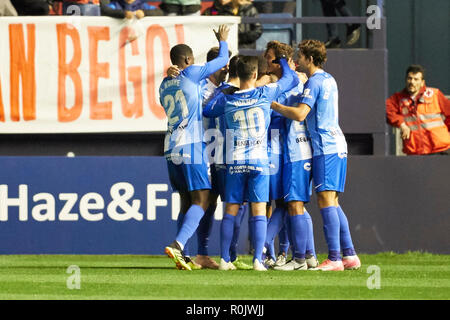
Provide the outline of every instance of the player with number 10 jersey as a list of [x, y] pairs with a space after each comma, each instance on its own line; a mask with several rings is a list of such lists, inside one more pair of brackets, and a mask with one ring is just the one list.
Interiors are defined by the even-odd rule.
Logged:
[[[268, 178], [269, 180], [267, 145], [268, 129], [271, 114], [270, 103], [277, 98], [280, 94], [298, 84], [298, 77], [294, 76], [285, 59], [280, 59], [284, 70], [283, 76], [278, 82], [261, 87], [239, 90], [235, 89], [223, 92], [215, 97], [205, 108], [203, 114], [208, 117], [217, 117], [224, 113], [226, 128], [226, 157], [227, 168], [226, 191], [226, 203], [243, 203], [245, 195], [248, 191], [248, 201], [253, 202], [268, 202]], [[253, 178], [244, 181], [248, 176]], [[246, 190], [241, 189], [245, 186]]]

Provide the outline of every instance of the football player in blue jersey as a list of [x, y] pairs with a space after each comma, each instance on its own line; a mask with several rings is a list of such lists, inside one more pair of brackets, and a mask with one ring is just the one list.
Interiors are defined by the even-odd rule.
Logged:
[[[310, 175], [311, 165], [311, 150], [308, 135], [304, 124], [286, 118], [277, 112], [272, 112], [271, 125], [273, 135], [271, 140], [272, 146], [272, 153], [271, 160], [274, 168], [280, 168], [271, 174], [271, 193], [276, 196], [271, 199], [275, 199], [277, 206], [269, 222], [266, 241], [267, 246], [273, 243], [274, 237], [279, 234], [280, 244], [288, 242], [279, 255], [276, 262], [270, 259], [271, 265], [277, 270], [302, 270], [317, 267], [318, 263], [315, 254], [312, 221], [309, 214], [304, 207], [304, 203], [309, 201], [311, 189]], [[292, 58], [295, 50], [288, 45], [275, 41], [270, 41], [265, 52], [269, 70], [276, 78], [281, 76], [280, 66], [271, 62], [275, 57], [283, 54], [289, 57], [291, 68], [295, 68]], [[279, 96], [276, 101], [290, 106], [303, 91], [303, 82], [306, 82], [305, 75], [299, 74], [302, 79], [297, 86]], [[287, 249], [291, 241], [293, 258], [286, 263]], [[289, 240], [284, 240], [281, 231], [284, 229]], [[280, 138], [274, 139], [277, 133]]]
[[[208, 133], [212, 132], [211, 138], [214, 137], [213, 149], [207, 154], [211, 154], [210, 161], [211, 183], [212, 187], [211, 192], [211, 202], [216, 202], [219, 195], [222, 201], [225, 202], [225, 191], [226, 167], [224, 159], [225, 151], [225, 121], [224, 114], [218, 117], [209, 119]], [[237, 72], [237, 63], [239, 59], [240, 55], [235, 55], [230, 60], [228, 68], [228, 80], [221, 83], [215, 81], [214, 86], [210, 84], [207, 88], [213, 88], [213, 92], [204, 95], [204, 106], [208, 103], [211, 98], [215, 96], [223, 90], [230, 87], [239, 88], [239, 78]], [[240, 270], [246, 270], [254, 268], [237, 258], [237, 246], [240, 232], [240, 228], [247, 208], [246, 204], [241, 204], [239, 208], [238, 213], [234, 221], [233, 235], [230, 247], [230, 260], [235, 267]]]
[[240, 89], [232, 88], [226, 89], [220, 94], [213, 98], [204, 109], [203, 114], [207, 117], [217, 117], [224, 114], [226, 129], [226, 166], [227, 170], [225, 195], [226, 203], [226, 209], [221, 226], [221, 260], [218, 269], [225, 270], [234, 270], [235, 266], [231, 263], [229, 253], [234, 221], [240, 206], [247, 196], [250, 203], [250, 208], [252, 215], [249, 226], [252, 230], [252, 241], [254, 249], [253, 269], [259, 271], [267, 271], [261, 260], [267, 230], [266, 205], [269, 199], [269, 161], [267, 153], [267, 132], [270, 121], [270, 103], [282, 93], [297, 85], [299, 80], [294, 71], [290, 69], [285, 58], [279, 59], [283, 69], [283, 75], [280, 80], [275, 83], [256, 88], [258, 57], [244, 56], [239, 59], [237, 69], [240, 82]]
[[222, 24], [214, 33], [219, 42], [219, 54], [217, 58], [203, 65], [195, 65], [192, 49], [185, 44], [178, 44], [171, 49], [170, 54], [172, 64], [177, 65], [181, 72], [176, 78], [168, 77], [164, 78], [159, 88], [160, 100], [168, 119], [168, 128], [166, 134], [164, 146], [164, 152], [167, 162], [170, 181], [173, 189], [179, 191], [181, 200], [181, 214], [185, 215], [178, 225], [178, 230], [174, 241], [165, 248], [165, 252], [175, 263], [178, 269], [191, 270], [182, 253], [184, 247], [186, 243], [196, 230], [209, 204], [208, 200], [211, 187], [208, 176], [207, 167], [207, 160], [203, 156], [204, 152], [202, 110], [202, 99], [200, 82], [211, 74], [224, 67], [228, 62], [228, 46], [226, 42], [230, 28]]
[[[208, 245], [214, 218], [214, 213], [216, 209], [218, 196], [220, 195], [222, 201], [225, 201], [225, 184], [226, 170], [223, 157], [225, 146], [225, 130], [224, 115], [216, 118], [205, 118], [204, 122], [206, 150], [209, 159], [211, 179], [211, 189], [209, 199], [209, 206], [199, 224], [197, 229], [198, 249], [198, 253], [195, 261], [191, 260], [187, 245], [182, 252], [192, 269], [208, 268], [213, 269], [218, 269], [219, 265], [208, 255]], [[230, 60], [228, 69], [226, 66], [212, 74], [201, 82], [202, 90], [202, 102], [205, 106], [210, 99], [226, 88], [233, 86], [239, 89], [239, 79], [237, 75], [237, 62], [240, 56], [236, 55]], [[230, 255], [233, 265], [238, 269], [244, 270], [253, 269], [253, 267], [246, 264], [237, 257], [237, 247], [241, 225], [246, 209], [246, 205], [241, 205], [235, 220], [233, 235], [233, 239], [230, 248]], [[217, 57], [219, 53], [219, 47], [212, 47], [207, 54], [207, 61], [211, 61]], [[171, 65], [167, 71], [167, 75], [174, 78], [179, 75], [180, 71], [176, 65]], [[178, 224], [182, 221], [183, 216], [179, 215]], [[228, 72], [228, 81], [225, 80]]]
[[[326, 61], [326, 49], [322, 42], [315, 40], [304, 40], [299, 45], [299, 57], [297, 62], [300, 67], [308, 76], [302, 95], [298, 98], [295, 109], [276, 102], [271, 103], [272, 109], [293, 120], [300, 121], [305, 120], [310, 134], [313, 153], [312, 164], [312, 170], [314, 185], [317, 195], [318, 203], [323, 220], [323, 227], [328, 249], [328, 258], [317, 267], [318, 270], [329, 271], [341, 271], [345, 269], [359, 269], [361, 264], [353, 246], [348, 221], [338, 202], [339, 193], [343, 192], [345, 183], [347, 162], [347, 146], [345, 138], [338, 123], [338, 91], [335, 79], [321, 68]], [[341, 255], [341, 248], [343, 252], [343, 259]]]
[[[208, 246], [214, 220], [214, 214], [217, 207], [217, 202], [218, 194], [216, 191], [216, 184], [214, 180], [211, 180], [211, 189], [208, 201], [209, 205], [202, 219], [201, 220], [197, 229], [197, 238], [198, 248], [195, 262], [203, 268], [218, 269], [219, 265], [216, 261], [209, 257]], [[216, 90], [226, 79], [228, 71], [228, 64], [212, 74], [201, 82], [202, 92], [202, 106], [205, 106]], [[211, 61], [219, 55], [220, 47], [212, 47], [207, 54], [207, 62]], [[210, 119], [204, 118], [204, 129], [208, 131]], [[205, 133], [205, 137], [206, 149], [210, 139], [206, 139], [207, 131]], [[229, 57], [231, 56], [231, 51], [228, 51]], [[210, 164], [210, 170], [212, 174], [211, 162]]]
[[[282, 177], [283, 169], [283, 141], [284, 117], [277, 113], [272, 111], [268, 134], [268, 152], [270, 161], [269, 202], [267, 215], [269, 219], [268, 222], [265, 248], [267, 249], [266, 255], [267, 257], [264, 262], [268, 267], [273, 267], [278, 260], [279, 265], [284, 264], [288, 249], [290, 244], [287, 229], [284, 227], [287, 213], [287, 209], [284, 200]], [[275, 40], [267, 43], [264, 54], [267, 64], [267, 72], [269, 76], [270, 82], [276, 82], [281, 76], [282, 71], [279, 64], [273, 62], [277, 56], [286, 55], [289, 64], [292, 60], [294, 51], [292, 47]], [[281, 249], [277, 259], [274, 247], [274, 238], [278, 234]], [[272, 200], [276, 205], [275, 210], [272, 210]], [[286, 94], [284, 92], [278, 99]]]
[[[274, 238], [278, 233], [280, 242], [284, 244], [285, 253], [289, 247], [289, 240], [287, 239], [287, 233], [280, 233], [285, 221], [286, 211], [284, 200], [282, 180], [283, 164], [283, 139], [284, 117], [275, 112], [272, 112], [271, 119], [268, 131], [268, 149], [270, 173], [269, 184], [269, 200], [267, 217], [268, 221], [265, 249], [267, 249], [266, 258], [264, 262], [266, 266], [273, 267], [277, 260], [274, 245]], [[285, 55], [289, 64], [292, 59], [294, 50], [289, 45], [280, 43], [279, 41], [271, 41], [267, 43], [264, 57], [267, 62], [267, 72], [270, 77], [271, 82], [274, 82], [281, 77], [282, 72], [279, 64], [271, 62], [278, 56]], [[285, 255], [280, 251], [279, 256], [281, 261]], [[272, 208], [272, 200], [276, 205], [275, 211]]]

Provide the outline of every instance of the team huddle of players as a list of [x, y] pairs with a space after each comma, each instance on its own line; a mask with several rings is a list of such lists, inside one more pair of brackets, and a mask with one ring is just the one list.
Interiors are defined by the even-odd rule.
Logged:
[[[288, 45], [275, 41], [268, 42], [263, 58], [267, 63], [267, 73], [258, 72], [259, 58], [252, 56], [235, 56], [230, 59], [227, 43], [229, 28], [222, 24], [215, 33], [220, 47], [209, 50], [206, 64], [194, 64], [194, 56], [190, 47], [184, 44], [175, 45], [169, 54], [173, 65], [159, 87], [160, 100], [168, 119], [164, 148], [172, 188], [180, 193], [181, 206], [175, 239], [164, 251], [175, 263], [178, 269], [190, 270], [201, 268], [210, 268], [222, 270], [249, 269], [265, 271], [269, 268], [286, 271], [301, 270], [339, 271], [360, 268], [361, 264], [353, 245], [347, 219], [338, 202], [338, 194], [344, 191], [347, 161], [347, 147], [345, 138], [338, 124], [338, 94], [336, 80], [321, 68], [326, 60], [326, 50], [322, 42], [315, 40], [305, 40], [300, 43], [297, 61], [293, 61], [294, 49]], [[323, 221], [325, 238], [328, 246], [328, 258], [319, 265], [315, 252], [312, 220], [304, 206], [310, 199], [313, 183]], [[251, 244], [254, 250], [252, 267], [237, 259], [236, 248], [245, 204], [249, 207], [249, 232]], [[226, 205], [220, 231], [220, 264], [208, 256], [208, 243], [219, 194]], [[196, 231], [198, 239], [198, 253], [196, 259], [191, 259], [186, 244]], [[278, 234], [280, 242], [280, 251], [277, 258], [273, 243]], [[286, 259], [289, 247], [292, 253], [292, 259]], [[272, 211], [272, 203], [277, 204]]]

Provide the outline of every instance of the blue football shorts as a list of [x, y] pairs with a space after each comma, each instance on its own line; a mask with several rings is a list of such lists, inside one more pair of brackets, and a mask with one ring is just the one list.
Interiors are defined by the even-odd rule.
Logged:
[[312, 169], [314, 185], [315, 192], [327, 191], [331, 191], [344, 192], [345, 182], [346, 178], [347, 164], [347, 153], [337, 153], [333, 154], [328, 154], [324, 155], [314, 156], [312, 162]]
[[212, 193], [220, 195], [222, 202], [225, 202], [225, 190], [226, 174], [227, 170], [226, 169], [226, 165], [222, 164], [211, 164], [210, 166], [211, 180], [211, 191]]
[[307, 160], [301, 160], [293, 162], [286, 162], [284, 165], [283, 178], [283, 182], [284, 198], [285, 202], [294, 201], [298, 201], [309, 202], [312, 191], [312, 176], [311, 172], [312, 168], [312, 158]]
[[260, 165], [248, 165], [244, 164], [242, 165], [227, 165], [225, 199], [227, 203], [237, 203], [241, 204], [245, 201], [252, 202], [269, 202], [269, 173], [268, 164]]
[[196, 190], [211, 189], [211, 186], [208, 175], [208, 167], [207, 163], [203, 158], [199, 158], [203, 153], [204, 143], [195, 143], [185, 146], [177, 155], [171, 154], [166, 156], [167, 163], [170, 182], [173, 190], [181, 192], [188, 192]]
[[269, 172], [270, 176], [269, 187], [269, 201], [281, 199], [284, 195], [283, 190], [283, 172], [284, 160], [282, 154], [277, 154], [271, 153], [270, 155]]

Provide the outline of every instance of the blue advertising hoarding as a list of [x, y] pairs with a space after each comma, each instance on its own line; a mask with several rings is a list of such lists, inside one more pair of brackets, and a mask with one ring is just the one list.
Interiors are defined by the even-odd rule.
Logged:
[[[167, 172], [166, 160], [162, 157], [0, 157], [1, 168], [0, 173], [0, 254], [164, 254], [164, 247], [173, 241], [176, 231], [176, 221], [179, 210], [179, 195], [171, 190]], [[210, 255], [218, 255], [220, 251], [219, 245], [220, 223], [223, 209], [220, 204], [216, 211], [209, 249]], [[248, 225], [245, 218], [241, 230], [238, 251], [245, 254], [248, 250]], [[196, 254], [197, 239], [195, 233], [189, 242], [189, 248], [192, 255]]]

